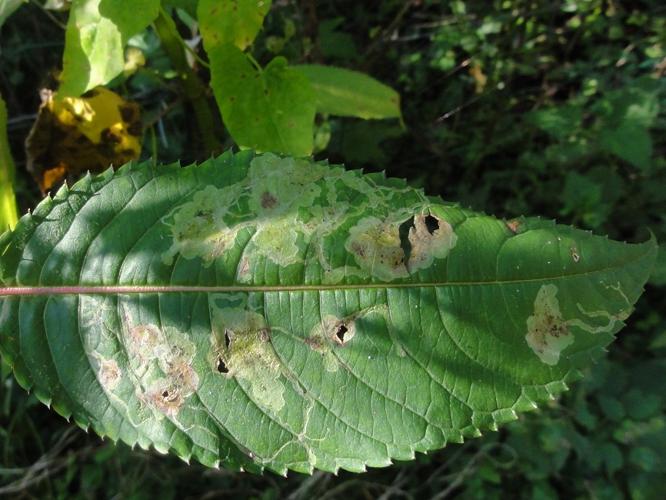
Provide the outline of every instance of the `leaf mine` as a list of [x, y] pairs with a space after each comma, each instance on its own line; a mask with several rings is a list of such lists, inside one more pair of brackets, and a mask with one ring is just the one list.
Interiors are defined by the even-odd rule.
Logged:
[[540, 287], [534, 302], [534, 310], [533, 315], [527, 318], [527, 328], [528, 332], [525, 338], [528, 344], [543, 363], [550, 365], [557, 365], [561, 352], [574, 342], [573, 336], [570, 332], [566, 322], [562, 316], [557, 295], [558, 288], [554, 285], [548, 284]]
[[548, 401], [561, 392], [586, 363], [600, 355], [632, 311], [655, 261], [655, 241], [627, 245], [537, 218], [520, 218], [507, 222], [431, 198], [401, 181], [315, 162], [242, 151], [188, 167], [133, 164], [85, 180], [48, 198], [4, 236], [0, 257], [0, 353], [21, 384], [59, 412], [109, 438], [216, 466], [257, 471], [363, 471], [474, 437]]
[[211, 351], [209, 358], [213, 371], [226, 377], [240, 379], [251, 387], [251, 395], [255, 402], [275, 412], [279, 412], [285, 404], [283, 396], [284, 385], [280, 378], [280, 364], [270, 342], [270, 332], [263, 317], [258, 313], [233, 307], [219, 307], [212, 304], [211, 309], [212, 322]]

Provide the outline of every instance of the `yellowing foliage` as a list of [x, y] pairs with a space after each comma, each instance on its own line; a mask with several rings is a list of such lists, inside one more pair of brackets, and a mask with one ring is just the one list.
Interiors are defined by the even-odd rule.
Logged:
[[59, 99], [55, 93], [48, 91], [43, 92], [43, 100], [38, 117], [27, 140], [28, 169], [34, 176], [43, 192], [49, 191], [65, 180], [74, 180], [82, 173], [89, 170], [94, 172], [103, 170], [112, 165], [120, 165], [138, 157], [141, 150], [142, 125], [140, 119], [140, 111], [137, 104], [125, 100], [113, 92], [101, 86], [88, 92], [81, 97], [70, 97]]

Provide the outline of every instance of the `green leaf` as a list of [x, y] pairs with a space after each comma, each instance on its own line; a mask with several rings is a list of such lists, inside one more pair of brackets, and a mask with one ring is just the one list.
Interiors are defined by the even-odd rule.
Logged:
[[535, 218], [506, 222], [446, 204], [396, 180], [313, 162], [247, 152], [228, 154], [196, 166], [132, 164], [62, 189], [23, 218], [2, 244], [1, 271], [0, 348], [20, 384], [62, 414], [110, 439], [171, 452], [185, 459], [256, 471], [364, 470], [366, 466], [382, 466], [480, 434], [561, 393], [591, 359], [599, 357], [637, 301], [655, 257], [655, 241], [629, 245]]
[[640, 169], [647, 170], [650, 168], [652, 152], [653, 148], [652, 141], [649, 131], [645, 128], [635, 123], [629, 121], [621, 123], [619, 126], [605, 128], [600, 131], [600, 146], [607, 151], [630, 163]]
[[263, 25], [264, 18], [269, 11], [272, 4], [271, 0], [199, 0], [197, 15], [200, 24], [200, 28], [207, 52], [219, 45], [232, 44], [242, 50], [251, 45]]
[[27, 0], [0, 0], [0, 28], [2, 26], [9, 16], [11, 16], [23, 3], [27, 3]]
[[275, 58], [263, 69], [255, 67], [241, 50], [230, 44], [215, 47], [208, 52], [211, 68], [211, 85], [225, 124], [233, 138], [239, 146], [265, 151], [271, 151], [300, 156], [310, 155], [313, 147], [313, 125], [315, 114], [315, 102], [313, 90], [306, 78], [292, 68], [288, 67], [286, 59], [279, 57]]
[[64, 96], [78, 96], [99, 85], [104, 85], [120, 74], [124, 67], [124, 48], [129, 38], [142, 31], [158, 16], [160, 0], [73, 0], [65, 36], [65, 51], [63, 57], [63, 70], [59, 95]]
[[323, 113], [342, 116], [351, 116], [366, 119], [401, 118], [400, 103], [400, 96], [396, 91], [365, 74], [346, 69], [320, 65], [300, 65], [293, 67], [308, 79], [315, 91], [317, 102], [317, 111]]
[[6, 105], [0, 95], [0, 233], [12, 228], [16, 225], [18, 219], [18, 215], [14, 190], [15, 167], [10, 151], [7, 133], [7, 116]]
[[199, 0], [163, 0], [162, 3], [163, 5], [184, 10], [186, 12], [193, 17], [197, 15]]
[[536, 126], [556, 139], [562, 141], [576, 132], [580, 126], [582, 119], [583, 111], [582, 106], [571, 104], [557, 107], [551, 107], [537, 110], [529, 113], [526, 118], [528, 123]]

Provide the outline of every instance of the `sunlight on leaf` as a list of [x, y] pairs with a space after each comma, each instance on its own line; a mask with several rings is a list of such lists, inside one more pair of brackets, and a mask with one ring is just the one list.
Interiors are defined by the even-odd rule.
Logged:
[[263, 25], [264, 18], [271, 8], [271, 0], [200, 0], [197, 12], [201, 31], [207, 52], [219, 45], [228, 44], [233, 44], [242, 50], [251, 45]]
[[65, 51], [63, 57], [63, 69], [59, 94], [63, 97], [72, 96], [76, 97], [97, 86], [106, 84], [122, 73], [125, 65], [124, 56], [124, 48], [129, 38], [145, 29], [157, 16], [159, 9], [159, 0], [74, 0], [70, 10], [65, 39]]
[[226, 127], [238, 145], [262, 151], [271, 151], [300, 156], [311, 154], [313, 146], [313, 125], [315, 114], [315, 96], [307, 79], [298, 72], [287, 65], [287, 61], [281, 57], [274, 58], [264, 69], [256, 68], [238, 48], [230, 44], [215, 47], [208, 52], [211, 66], [211, 84]]
[[400, 103], [400, 96], [396, 91], [365, 74], [347, 69], [318, 65], [298, 65], [293, 67], [310, 81], [316, 95], [318, 112], [342, 116], [350, 116], [368, 119], [401, 118]]
[[85, 179], [45, 200], [2, 241], [0, 351], [22, 386], [63, 415], [104, 436], [217, 466], [254, 471], [363, 471], [368, 466], [382, 466], [476, 436], [553, 399], [611, 342], [631, 313], [655, 260], [655, 240], [630, 245], [532, 217], [505, 221], [446, 204], [398, 180], [315, 162], [247, 151], [222, 156], [194, 166], [134, 164]]

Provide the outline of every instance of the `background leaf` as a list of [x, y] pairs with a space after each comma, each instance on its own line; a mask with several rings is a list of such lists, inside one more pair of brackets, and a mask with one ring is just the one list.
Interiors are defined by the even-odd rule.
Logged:
[[5, 102], [0, 95], [0, 232], [4, 232], [7, 229], [11, 229], [17, 224], [18, 216], [14, 191], [14, 186], [15, 168], [7, 138], [7, 114]]
[[251, 45], [262, 26], [264, 18], [269, 11], [272, 4], [271, 0], [200, 0], [198, 6], [198, 17], [201, 31], [207, 52], [218, 45], [227, 44], [233, 44], [242, 50]]
[[315, 101], [314, 94], [307, 79], [288, 65], [286, 59], [279, 57], [275, 58], [263, 69], [256, 68], [242, 51], [230, 44], [216, 46], [208, 51], [211, 67], [211, 84], [226, 127], [239, 146], [265, 151], [271, 151], [300, 156], [311, 154], [313, 143], [313, 125], [315, 113]]
[[[651, 268], [657, 248], [654, 241], [632, 246], [533, 218], [506, 222], [429, 199], [403, 182], [376, 174], [365, 175], [309, 161], [243, 152], [182, 169], [178, 166], [130, 165], [95, 178], [88, 177], [41, 203], [3, 242], [0, 329], [0, 348], [20, 384], [67, 417], [108, 437], [176, 453], [181, 458], [251, 470], [364, 470], [366, 465], [381, 466], [490, 430], [564, 391], [581, 366], [600, 355], [630, 313]], [[557, 450], [567, 431], [564, 422], [541, 435], [542, 446]], [[566, 448], [557, 455], [560, 468], [570, 452]], [[649, 464], [644, 453], [635, 460], [642, 468]]]
[[0, 3], [0, 26], [1, 28], [7, 18], [17, 10], [21, 5], [21, 4], [26, 3], [27, 0], [2, 0]]
[[159, 10], [159, 0], [73, 0], [67, 27], [65, 49], [63, 57], [63, 70], [59, 95], [64, 96], [78, 96], [99, 85], [104, 85], [123, 72], [124, 64], [124, 48], [129, 38], [143, 30], [157, 17]]
[[309, 80], [316, 94], [318, 112], [342, 116], [351, 116], [366, 119], [397, 118], [401, 117], [399, 93], [366, 74], [346, 69], [320, 65], [298, 65], [293, 67]]
[[650, 166], [650, 159], [652, 155], [652, 141], [649, 132], [644, 128], [632, 122], [626, 122], [615, 128], [604, 128], [600, 133], [600, 146], [609, 152], [614, 154], [630, 163], [640, 169], [647, 170]]

